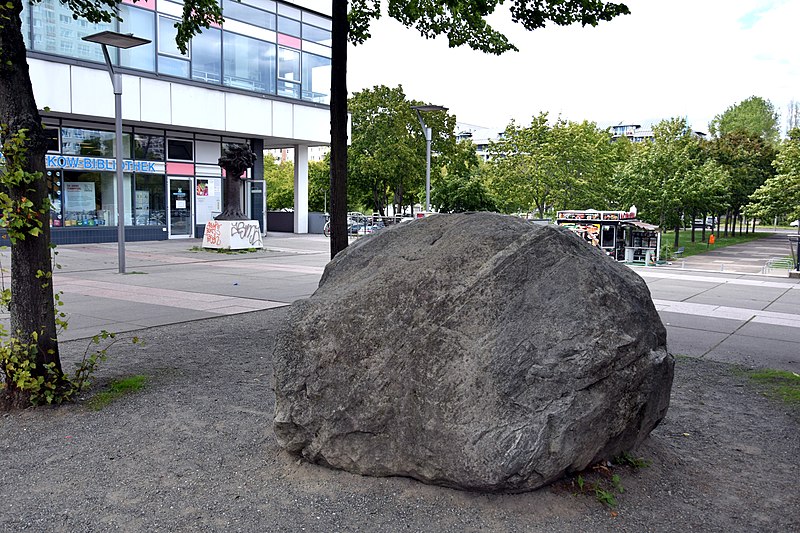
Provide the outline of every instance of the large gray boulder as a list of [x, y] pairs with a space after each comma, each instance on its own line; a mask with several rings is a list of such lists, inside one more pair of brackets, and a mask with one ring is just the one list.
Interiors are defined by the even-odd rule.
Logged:
[[561, 228], [534, 225], [513, 217], [476, 213], [436, 216], [400, 225], [354, 243], [330, 262], [314, 295], [293, 305], [274, 352], [275, 430], [280, 446], [313, 462], [361, 474], [409, 476], [425, 482], [480, 491], [522, 491], [534, 489], [603, 459], [610, 458], [639, 444], [667, 413], [675, 360], [666, 350], [666, 333], [645, 284], [637, 275]]

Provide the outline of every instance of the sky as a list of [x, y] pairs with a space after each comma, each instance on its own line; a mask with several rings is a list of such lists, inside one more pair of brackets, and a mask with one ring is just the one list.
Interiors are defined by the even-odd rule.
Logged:
[[731, 106], [753, 95], [770, 100], [783, 119], [790, 100], [800, 100], [800, 0], [624, 0], [632, 13], [594, 27], [549, 27], [531, 32], [512, 22], [505, 6], [489, 18], [490, 23], [507, 36], [521, 51], [495, 56], [465, 48], [448, 49], [446, 38], [427, 40], [386, 16], [373, 24], [371, 40], [348, 50], [348, 89], [351, 93], [378, 85], [402, 86], [408, 98], [448, 107], [461, 123], [501, 130], [513, 119], [524, 125], [540, 112], [574, 121], [593, 121], [603, 128], [617, 123], [649, 125], [665, 118], [686, 117], [695, 131], [708, 132], [708, 122]]

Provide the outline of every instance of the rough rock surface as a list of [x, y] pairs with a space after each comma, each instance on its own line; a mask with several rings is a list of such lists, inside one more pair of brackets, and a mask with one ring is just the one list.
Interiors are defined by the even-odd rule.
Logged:
[[476, 214], [434, 216], [394, 227], [351, 245], [327, 266], [318, 289], [310, 298], [294, 303], [274, 351], [275, 432], [282, 447], [318, 463], [362, 474], [411, 476], [421, 481], [472, 490], [512, 492], [530, 490], [638, 445], [667, 413], [675, 360], [666, 351], [666, 333], [644, 283], [637, 275], [561, 228], [534, 225], [510, 216]]

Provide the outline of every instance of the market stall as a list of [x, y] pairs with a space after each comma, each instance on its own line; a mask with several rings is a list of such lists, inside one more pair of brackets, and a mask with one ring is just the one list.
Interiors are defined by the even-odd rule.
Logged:
[[567, 210], [557, 212], [557, 224], [571, 230], [590, 244], [601, 249], [608, 255], [619, 261], [653, 263], [660, 259], [661, 234], [658, 227], [641, 221], [637, 220], [635, 212], [619, 211]]

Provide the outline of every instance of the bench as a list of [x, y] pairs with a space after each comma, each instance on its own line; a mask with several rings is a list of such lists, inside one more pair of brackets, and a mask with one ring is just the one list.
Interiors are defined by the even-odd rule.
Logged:
[[685, 250], [685, 247], [679, 247], [678, 249], [673, 252], [673, 256], [677, 257], [683, 254]]

